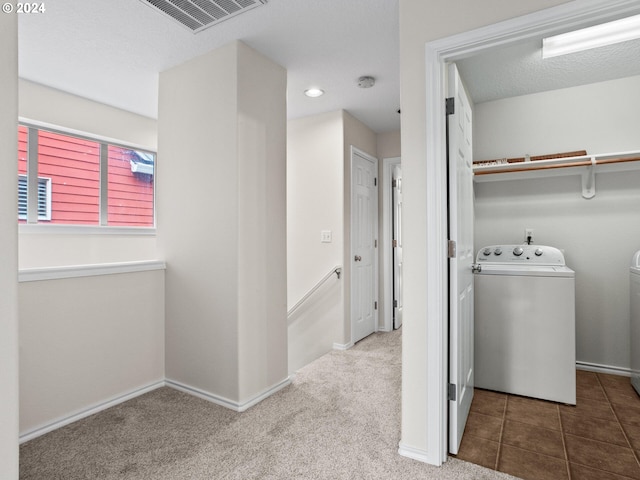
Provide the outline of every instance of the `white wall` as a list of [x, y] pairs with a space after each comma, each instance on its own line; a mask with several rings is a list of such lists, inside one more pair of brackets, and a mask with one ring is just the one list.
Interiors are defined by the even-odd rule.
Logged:
[[421, 453], [428, 452], [427, 434], [428, 428], [438, 428], [438, 425], [429, 425], [427, 418], [427, 360], [426, 343], [427, 321], [439, 322], [443, 319], [427, 319], [424, 293], [427, 287], [426, 236], [427, 223], [426, 206], [426, 146], [425, 142], [426, 120], [426, 87], [425, 44], [434, 40], [494, 23], [562, 3], [562, 0], [538, 0], [527, 2], [514, 2], [510, 0], [491, 0], [480, 2], [473, 0], [436, 0], [428, 2], [421, 0], [400, 0], [400, 62], [402, 129], [402, 147], [404, 202], [404, 287], [402, 427], [402, 445]]
[[19, 84], [19, 116], [26, 120], [32, 120], [104, 137], [154, 150], [157, 146], [157, 120], [103, 104], [56, 89], [32, 82], [21, 78]]
[[401, 133], [399, 129], [398, 131], [379, 133], [376, 137], [378, 159], [401, 157]]
[[151, 386], [155, 386], [164, 379], [164, 270], [40, 281], [20, 282], [19, 289], [20, 330], [20, 435], [28, 435], [101, 405], [106, 402]]
[[2, 14], [0, 20], [0, 99], [0, 188], [0, 252], [2, 268], [0, 268], [0, 311], [0, 383], [2, 390], [0, 397], [0, 478], [14, 480], [18, 478], [19, 470], [18, 435], [19, 430], [18, 415], [19, 410], [18, 349], [17, 251], [18, 247], [16, 214], [17, 208], [17, 185], [15, 180], [17, 175], [17, 130], [16, 119], [18, 111], [18, 56], [17, 15]]
[[286, 242], [285, 167], [286, 130], [285, 109], [286, 71], [239, 42], [234, 42], [162, 73], [160, 77], [158, 162], [163, 164], [163, 173], [158, 179], [158, 234], [162, 255], [167, 263], [166, 294], [166, 374], [174, 384], [199, 392], [232, 408], [239, 408], [287, 378], [286, 311]]
[[[521, 243], [524, 238], [524, 228], [535, 229], [534, 243], [551, 245], [564, 249], [568, 265], [576, 271], [576, 319], [577, 361], [629, 369], [629, 260], [640, 246], [640, 170], [629, 172], [596, 174], [596, 196], [589, 200], [582, 198], [580, 176], [557, 177], [476, 184], [476, 248], [496, 243]], [[640, 76], [625, 79], [524, 96], [476, 105], [475, 120], [476, 159], [483, 159], [542, 154], [585, 149], [589, 153], [603, 153], [640, 150], [640, 118], [636, 113], [640, 107]]]
[[[289, 310], [334, 267], [342, 264], [344, 239], [343, 224], [343, 118], [341, 110], [288, 121], [287, 142], [287, 301]], [[289, 319], [288, 335], [289, 361], [289, 371], [293, 372], [331, 350], [334, 342], [342, 343], [341, 331], [344, 320], [343, 303], [343, 293], [344, 275], [339, 280], [334, 276]], [[322, 230], [332, 231], [332, 243], [321, 243], [320, 237]]]
[[286, 70], [241, 42], [238, 45], [238, 189], [240, 223], [238, 232], [239, 248], [238, 269], [240, 291], [238, 296], [239, 314], [239, 397], [241, 404], [288, 379], [287, 340], [287, 260], [286, 231], [286, 137], [287, 133], [286, 110]]
[[[19, 113], [21, 118], [68, 130], [127, 143], [155, 151], [157, 147], [157, 129], [156, 120], [102, 104], [22, 79], [19, 84]], [[27, 226], [20, 229], [19, 242], [19, 267], [26, 268], [107, 263], [112, 262], [152, 260], [157, 258], [155, 235], [89, 234], [65, 233], [63, 229], [45, 231], [38, 227]]]
[[510, 157], [522, 157], [526, 154], [537, 155], [579, 150], [585, 150], [590, 154], [630, 151], [640, 149], [640, 138], [638, 134], [640, 122], [637, 107], [640, 103], [640, 75], [627, 78], [494, 101], [474, 105], [474, 160]]

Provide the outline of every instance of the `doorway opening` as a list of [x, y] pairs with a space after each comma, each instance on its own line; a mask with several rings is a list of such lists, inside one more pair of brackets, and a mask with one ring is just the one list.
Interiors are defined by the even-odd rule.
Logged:
[[426, 77], [427, 81], [426, 104], [426, 144], [427, 188], [426, 217], [430, 227], [427, 232], [426, 264], [428, 264], [426, 301], [427, 317], [427, 337], [426, 342], [427, 356], [426, 377], [428, 378], [426, 452], [405, 452], [401, 446], [400, 453], [415, 458], [419, 456], [426, 462], [439, 465], [446, 461], [448, 452], [448, 347], [449, 332], [445, 322], [449, 313], [448, 302], [441, 301], [448, 296], [446, 287], [449, 281], [447, 270], [447, 241], [446, 184], [445, 99], [446, 95], [445, 72], [448, 63], [491, 49], [597, 23], [628, 14], [638, 9], [637, 1], [619, 0], [606, 3], [602, 2], [577, 5], [573, 2], [426, 44]]
[[381, 237], [382, 259], [382, 275], [381, 282], [382, 286], [383, 322], [380, 330], [391, 331], [399, 328], [402, 324], [402, 262], [402, 170], [400, 157], [383, 158], [381, 186], [382, 190], [382, 222]]
[[378, 159], [352, 146], [351, 155], [351, 253], [350, 257], [351, 267], [351, 343], [355, 343], [378, 330], [378, 173]]

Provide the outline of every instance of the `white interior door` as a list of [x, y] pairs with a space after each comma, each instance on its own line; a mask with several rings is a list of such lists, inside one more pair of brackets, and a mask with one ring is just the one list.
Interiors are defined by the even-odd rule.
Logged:
[[402, 192], [402, 174], [400, 165], [393, 166], [393, 185], [392, 189], [393, 219], [393, 293], [393, 328], [398, 329], [402, 324], [403, 307], [402, 300], [402, 291], [403, 287], [402, 280], [403, 259], [402, 258]]
[[351, 200], [351, 304], [352, 340], [353, 344], [377, 330], [377, 216], [378, 212], [377, 201], [377, 159], [356, 150], [352, 149], [351, 185], [352, 189]]
[[449, 354], [449, 453], [457, 454], [473, 397], [474, 377], [474, 295], [472, 267], [474, 257], [473, 240], [473, 181], [472, 158], [472, 110], [470, 101], [454, 63], [448, 70], [448, 97], [453, 99], [453, 107], [448, 107], [448, 178], [449, 212], [449, 239], [455, 242], [455, 255], [450, 251], [449, 273], [449, 333], [450, 341]]

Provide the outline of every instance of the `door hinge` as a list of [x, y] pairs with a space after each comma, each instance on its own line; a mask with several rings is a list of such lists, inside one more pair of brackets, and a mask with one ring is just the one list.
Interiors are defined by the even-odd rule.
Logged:
[[377, 310], [378, 308], [378, 303], [376, 300], [374, 303], [374, 309]]
[[393, 307], [396, 308], [398, 307], [398, 302], [399, 301], [395, 300], [393, 302]]
[[398, 242], [395, 238], [392, 242], [392, 244], [393, 248], [397, 248], [398, 246]]
[[448, 240], [448, 258], [456, 258], [456, 248], [457, 248], [455, 240]]
[[446, 99], [446, 115], [451, 115], [455, 113], [455, 102], [454, 97], [450, 97]]
[[451, 401], [456, 401], [457, 397], [457, 386], [454, 384], [449, 383], [448, 386], [448, 400]]
[[377, 186], [377, 178], [374, 177], [374, 186]]
[[374, 248], [377, 248], [378, 246], [378, 242], [376, 238], [374, 241]]
[[392, 187], [395, 188], [397, 187], [397, 181], [398, 180], [394, 179], [392, 181]]

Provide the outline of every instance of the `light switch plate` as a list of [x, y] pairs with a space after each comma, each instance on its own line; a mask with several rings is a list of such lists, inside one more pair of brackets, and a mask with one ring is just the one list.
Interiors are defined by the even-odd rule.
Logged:
[[332, 231], [328, 230], [325, 230], [321, 231], [321, 242], [324, 243], [331, 243], [332, 241]]

